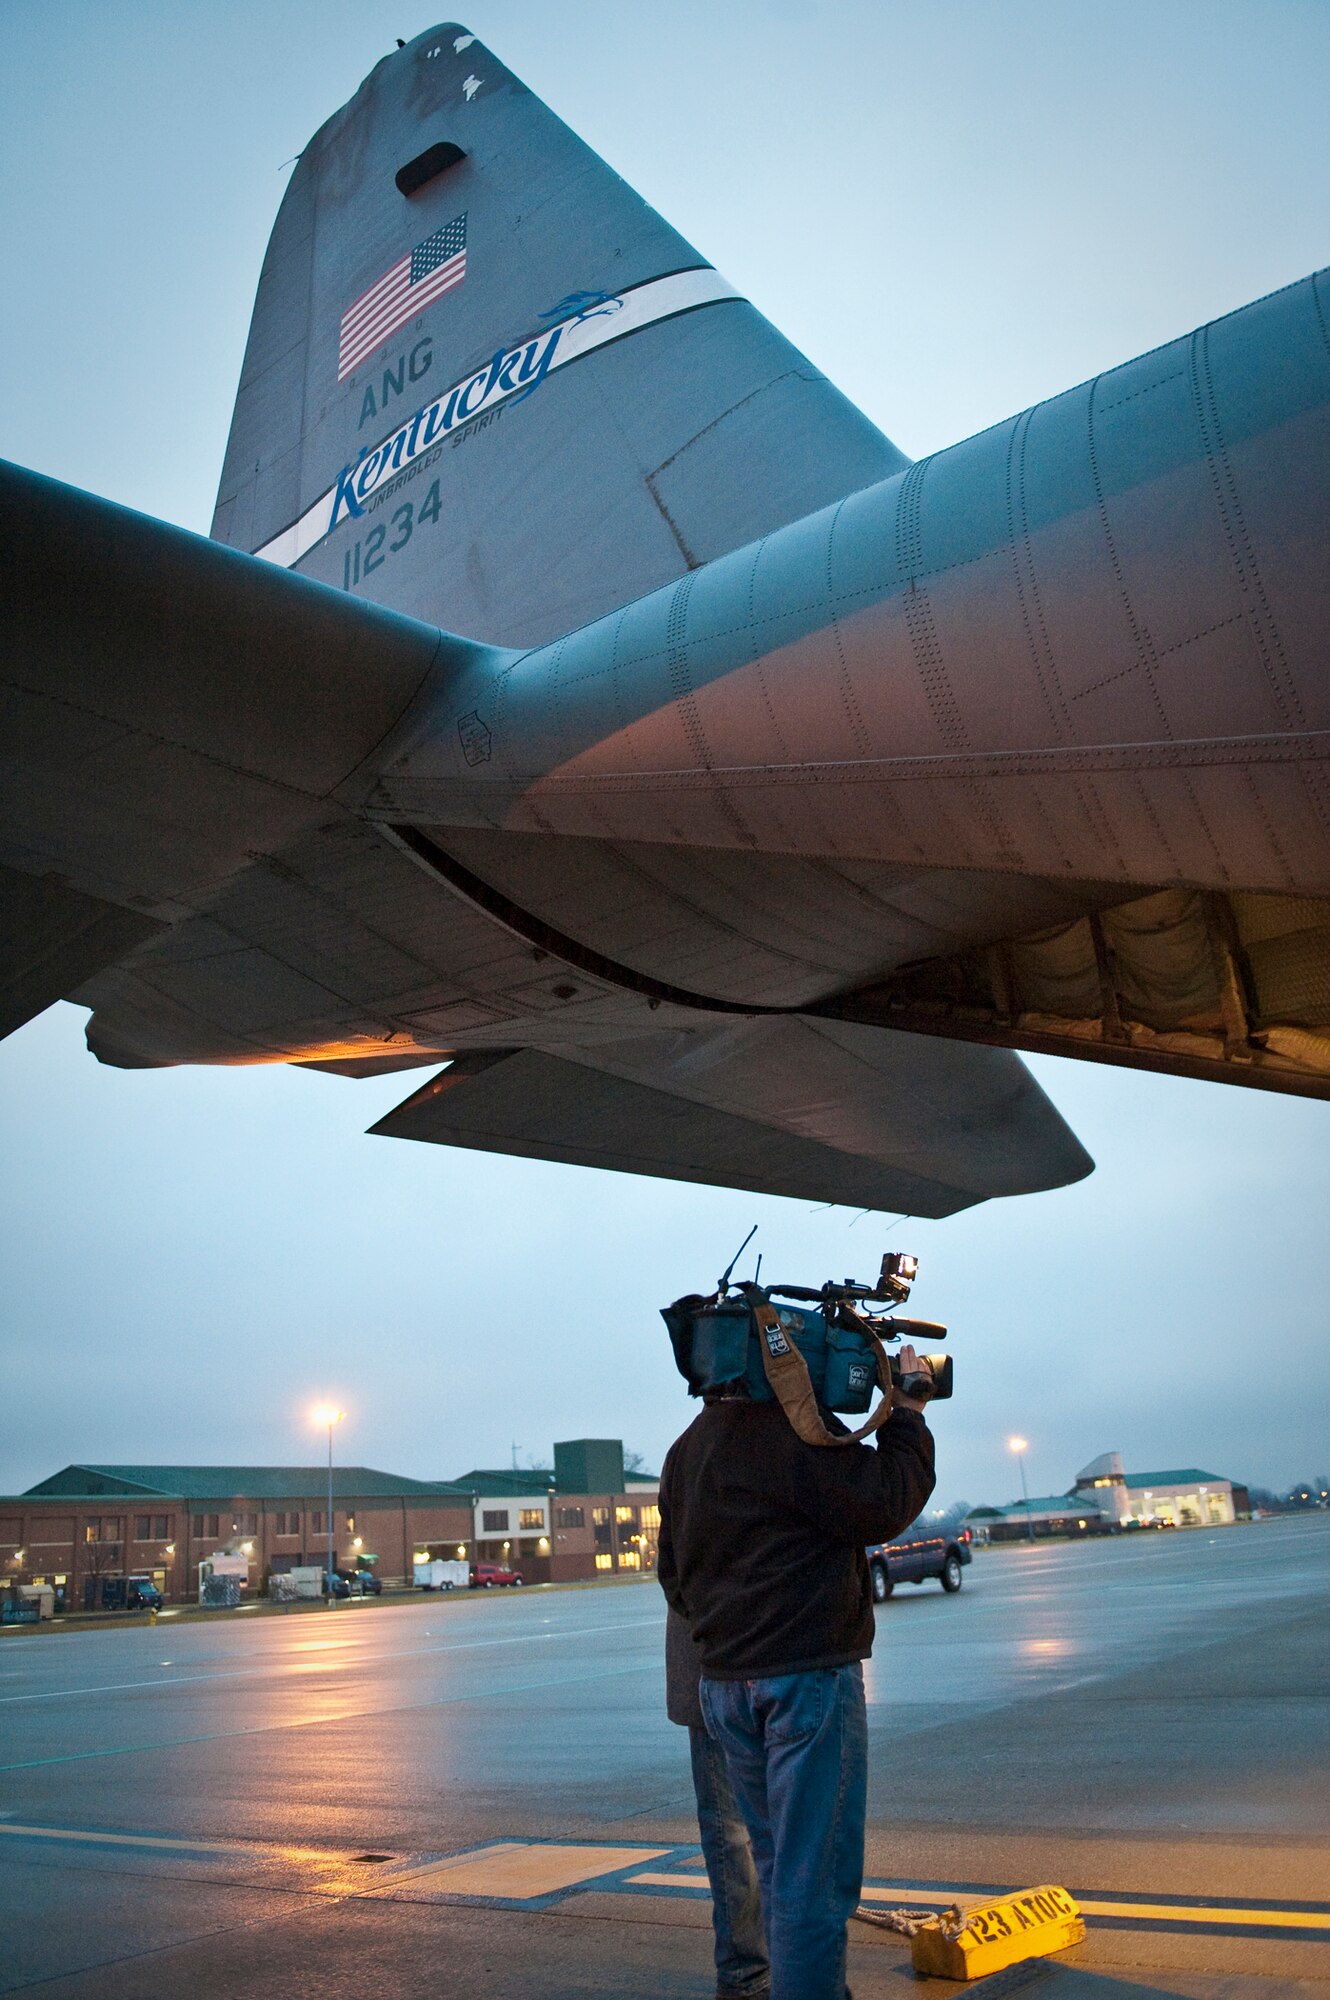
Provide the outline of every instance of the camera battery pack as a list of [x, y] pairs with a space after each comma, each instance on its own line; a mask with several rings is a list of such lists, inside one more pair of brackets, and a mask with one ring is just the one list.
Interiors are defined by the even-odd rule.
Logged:
[[[693, 1394], [699, 1396], [741, 1378], [754, 1402], [772, 1400], [752, 1313], [743, 1299], [727, 1298], [718, 1304], [686, 1297], [663, 1310], [679, 1366]], [[862, 1415], [871, 1408], [877, 1378], [874, 1351], [859, 1333], [829, 1323], [816, 1307], [774, 1306], [782, 1333], [802, 1352], [817, 1400], [826, 1408], [847, 1415]]]

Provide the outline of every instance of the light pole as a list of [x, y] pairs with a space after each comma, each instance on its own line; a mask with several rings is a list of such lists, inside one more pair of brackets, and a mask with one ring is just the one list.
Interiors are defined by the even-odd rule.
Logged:
[[1019, 1436], [1014, 1436], [1008, 1439], [1008, 1448], [1017, 1456], [1021, 1479], [1028, 1538], [1033, 1539], [1033, 1525], [1029, 1510], [1028, 1489], [1026, 1477], [1024, 1455], [1028, 1447], [1028, 1440]]
[[346, 1413], [330, 1405], [320, 1407], [313, 1412], [313, 1421], [320, 1426], [326, 1426], [328, 1437], [327, 1466], [327, 1559], [325, 1577], [325, 1591], [328, 1608], [332, 1608], [335, 1602], [332, 1585], [334, 1550], [333, 1506], [333, 1433], [335, 1425], [344, 1419]]

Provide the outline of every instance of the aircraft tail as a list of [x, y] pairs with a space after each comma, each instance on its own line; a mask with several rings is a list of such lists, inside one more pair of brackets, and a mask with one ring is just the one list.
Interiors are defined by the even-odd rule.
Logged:
[[544, 642], [905, 464], [904, 456], [696, 252], [462, 26], [437, 27], [386, 57], [302, 153], [277, 219], [261, 275], [212, 531], [216, 538], [435, 624], [511, 646]]

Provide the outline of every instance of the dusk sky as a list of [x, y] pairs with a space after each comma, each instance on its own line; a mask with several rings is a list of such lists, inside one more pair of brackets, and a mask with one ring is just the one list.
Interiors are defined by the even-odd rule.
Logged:
[[[754, 1220], [767, 1278], [871, 1275], [885, 1246], [920, 1252], [919, 1312], [952, 1325], [958, 1396], [938, 1414], [940, 1500], [1005, 1501], [1020, 1491], [1006, 1436], [1026, 1435], [1031, 1492], [1058, 1492], [1098, 1452], [1121, 1449], [1130, 1471], [1190, 1466], [1276, 1488], [1330, 1468], [1330, 1104], [1047, 1059], [1030, 1066], [1099, 1164], [1080, 1186], [923, 1223], [364, 1136], [427, 1072], [358, 1083], [281, 1067], [117, 1072], [86, 1054], [82, 1011], [63, 1003], [0, 1045], [7, 1180], [3, 1235], [6, 1412], [0, 1490], [13, 1493], [70, 1461], [308, 1463], [320, 1455], [308, 1407], [331, 1395], [346, 1409], [340, 1457], [426, 1478], [547, 1456], [555, 1437], [619, 1435], [654, 1468], [691, 1413], [657, 1310], [712, 1283]], [[838, 4], [477, 0], [465, 22], [913, 457], [940, 448], [1330, 261], [1330, 11], [1321, 0], [1121, 0], [1111, 11], [1061, 0], [843, 0]], [[261, 258], [292, 157], [392, 46], [433, 24], [412, 0], [231, 0], [216, 6], [12, 0], [0, 12], [0, 257], [8, 308], [0, 325], [0, 453], [171, 522], [207, 532]]]

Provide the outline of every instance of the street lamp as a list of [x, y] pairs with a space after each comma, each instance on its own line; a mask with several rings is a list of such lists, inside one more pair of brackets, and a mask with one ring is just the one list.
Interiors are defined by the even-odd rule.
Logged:
[[320, 1427], [326, 1426], [328, 1435], [327, 1476], [327, 1559], [325, 1581], [328, 1608], [334, 1608], [332, 1583], [334, 1547], [333, 1510], [333, 1433], [335, 1425], [344, 1419], [346, 1413], [329, 1404], [317, 1408], [312, 1414], [312, 1421]]
[[1024, 1455], [1028, 1448], [1028, 1441], [1020, 1436], [1012, 1436], [1008, 1441], [1008, 1447], [1017, 1457], [1021, 1476], [1023, 1500], [1025, 1509], [1028, 1538], [1033, 1539], [1033, 1526], [1029, 1509], [1028, 1490], [1026, 1478]]

